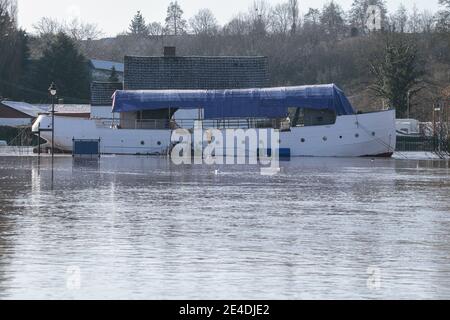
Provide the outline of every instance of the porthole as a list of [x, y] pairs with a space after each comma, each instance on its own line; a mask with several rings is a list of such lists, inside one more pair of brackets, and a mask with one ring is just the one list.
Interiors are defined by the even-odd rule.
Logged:
[[140, 142], [141, 145], [145, 145], [145, 142], [143, 141]]
[[325, 135], [323, 138], [323, 142], [324, 140], [326, 142], [328, 139]]
[[162, 143], [159, 141], [157, 143], [158, 146], [161, 146]]
[[305, 139], [303, 137], [301, 140], [302, 143], [305, 143]]
[[355, 135], [355, 138], [359, 138], [359, 134], [357, 132]]
[[375, 138], [376, 134], [375, 132], [374, 132], [372, 132], [372, 136], [374, 136]]
[[343, 139], [343, 136], [339, 136], [340, 139]]

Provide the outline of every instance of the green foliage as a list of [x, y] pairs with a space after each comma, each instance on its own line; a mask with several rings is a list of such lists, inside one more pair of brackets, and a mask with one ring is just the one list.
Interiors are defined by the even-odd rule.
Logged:
[[53, 81], [58, 89], [58, 97], [63, 98], [66, 103], [88, 103], [90, 98], [90, 85], [91, 77], [85, 57], [79, 52], [74, 40], [64, 33], [59, 33], [53, 41], [47, 45], [42, 57], [36, 63], [30, 81], [30, 85], [34, 90], [29, 100], [38, 101], [48, 101], [48, 87]]
[[129, 34], [137, 36], [148, 36], [149, 34], [149, 29], [147, 25], [143, 16], [140, 11], [138, 11], [131, 21], [129, 28]]
[[421, 88], [417, 86], [424, 73], [423, 69], [420, 65], [418, 57], [418, 50], [414, 40], [402, 35], [394, 34], [386, 34], [384, 42], [384, 50], [381, 56], [377, 57], [371, 64], [371, 69], [372, 73], [375, 77], [375, 81], [371, 88], [378, 96], [386, 99], [391, 107], [396, 108], [398, 117], [405, 117], [408, 106], [408, 100]]
[[111, 70], [111, 73], [108, 79], [109, 82], [119, 82], [119, 78], [117, 74], [117, 72], [115, 66], [113, 66]]
[[345, 24], [344, 13], [341, 7], [333, 1], [325, 5], [323, 9], [320, 17], [320, 21], [326, 34], [332, 37], [332, 39], [336, 39], [345, 34], [345, 30], [346, 28]]
[[23, 30], [18, 29], [14, 20], [11, 16], [7, 6], [8, 2], [2, 1], [4, 2], [0, 2], [0, 97], [11, 98], [18, 98], [21, 94], [21, 90], [22, 82], [29, 55], [28, 46], [27, 47], [28, 38], [26, 34]]

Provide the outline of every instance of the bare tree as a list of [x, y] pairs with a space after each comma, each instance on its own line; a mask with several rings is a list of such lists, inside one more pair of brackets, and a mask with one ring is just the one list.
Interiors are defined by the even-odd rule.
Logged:
[[33, 29], [37, 36], [42, 37], [48, 35], [55, 35], [60, 32], [64, 29], [62, 24], [60, 23], [55, 19], [48, 17], [42, 17], [37, 23], [33, 24]]
[[245, 15], [241, 13], [233, 18], [229, 23], [225, 25], [223, 29], [223, 33], [226, 35], [237, 36], [248, 35], [250, 32], [251, 26], [249, 20], [246, 15]]
[[416, 4], [414, 3], [412, 10], [409, 16], [408, 23], [408, 30], [413, 33], [417, 33], [419, 31], [420, 27], [420, 14]]
[[16, 24], [17, 27], [17, 21], [18, 9], [17, 0], [0, 0], [0, 7], [6, 12], [8, 12], [8, 14], [12, 22]]
[[450, 29], [450, 0], [439, 0], [439, 4], [444, 7], [444, 9], [439, 11], [436, 16], [437, 24], [437, 30], [441, 32], [448, 32]]
[[299, 22], [299, 5], [298, 0], [289, 0], [288, 4], [290, 13], [289, 18], [290, 16], [291, 29], [291, 33], [292, 35], [296, 33], [297, 31], [298, 26]]
[[430, 33], [434, 30], [435, 24], [436, 19], [434, 14], [427, 10], [425, 10], [420, 14], [419, 19], [420, 17], [419, 27], [420, 31], [426, 33]]
[[187, 28], [187, 23], [186, 21], [183, 17], [183, 11], [179, 5], [177, 1], [173, 2], [171, 2], [167, 10], [166, 23], [166, 33], [173, 35], [179, 35], [185, 33]]
[[198, 35], [213, 35], [217, 33], [219, 29], [218, 23], [215, 17], [210, 9], [201, 9], [194, 17], [190, 19], [190, 26], [193, 32]]
[[250, 20], [252, 27], [252, 33], [260, 35], [266, 34], [268, 30], [267, 30], [270, 23], [270, 19], [271, 9], [270, 4], [265, 0], [254, 0], [253, 4], [249, 9], [248, 16]]
[[271, 21], [270, 26], [271, 31], [276, 34], [282, 34], [287, 35], [292, 27], [291, 20], [291, 13], [289, 3], [277, 4], [274, 8], [273, 8], [270, 21]]
[[76, 18], [75, 18], [70, 21], [66, 23], [64, 28], [67, 34], [77, 41], [90, 40], [98, 39], [102, 35], [102, 31], [98, 27], [96, 24], [88, 23], [82, 21]]
[[163, 36], [164, 34], [164, 28], [162, 24], [158, 22], [153, 22], [148, 25], [148, 31], [150, 36]]
[[308, 12], [305, 14], [305, 18], [304, 19], [305, 23], [311, 25], [315, 27], [319, 25], [320, 21], [320, 10], [318, 9], [313, 8], [309, 8]]
[[400, 4], [400, 5], [396, 12], [390, 17], [392, 29], [392, 31], [394, 31], [402, 33], [406, 32], [406, 28], [408, 23], [408, 12], [406, 8], [403, 4]]
[[70, 21], [65, 21], [59, 22], [58, 20], [48, 17], [44, 17], [32, 26], [36, 34], [40, 37], [44, 37], [53, 36], [61, 32], [65, 33], [73, 39], [77, 41], [81, 41], [91, 39], [91, 40], [98, 39], [102, 35], [102, 31], [98, 27], [96, 24], [86, 23], [76, 18], [75, 18]]

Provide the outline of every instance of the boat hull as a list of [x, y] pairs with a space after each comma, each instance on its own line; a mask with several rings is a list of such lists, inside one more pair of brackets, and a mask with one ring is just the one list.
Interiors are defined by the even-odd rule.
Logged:
[[[395, 110], [356, 115], [339, 116], [334, 125], [303, 127], [295, 127], [288, 131], [280, 133], [280, 148], [289, 149], [292, 157], [375, 157], [379, 156], [390, 157], [395, 150], [396, 144]], [[72, 152], [73, 139], [100, 139], [101, 153], [106, 154], [151, 155], [165, 155], [170, 148], [171, 130], [141, 130], [115, 129], [98, 125], [98, 120], [78, 119], [63, 117], [55, 117], [55, 146], [63, 151]], [[33, 132], [38, 133], [38, 128], [45, 129], [51, 128], [51, 117], [47, 115], [41, 115], [33, 125]], [[51, 142], [51, 132], [41, 132], [41, 137]]]

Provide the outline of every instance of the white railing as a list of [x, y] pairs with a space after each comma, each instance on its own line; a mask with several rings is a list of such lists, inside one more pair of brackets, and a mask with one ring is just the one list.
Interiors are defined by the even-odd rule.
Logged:
[[102, 128], [130, 129], [139, 130], [162, 130], [166, 129], [171, 130], [181, 128], [189, 129], [196, 128], [221, 129], [242, 129], [263, 128], [290, 129], [290, 122], [285, 119], [241, 119], [237, 118], [235, 119], [203, 120], [187, 119], [168, 120], [162, 119], [125, 120], [111, 119], [95, 119], [97, 127]]

